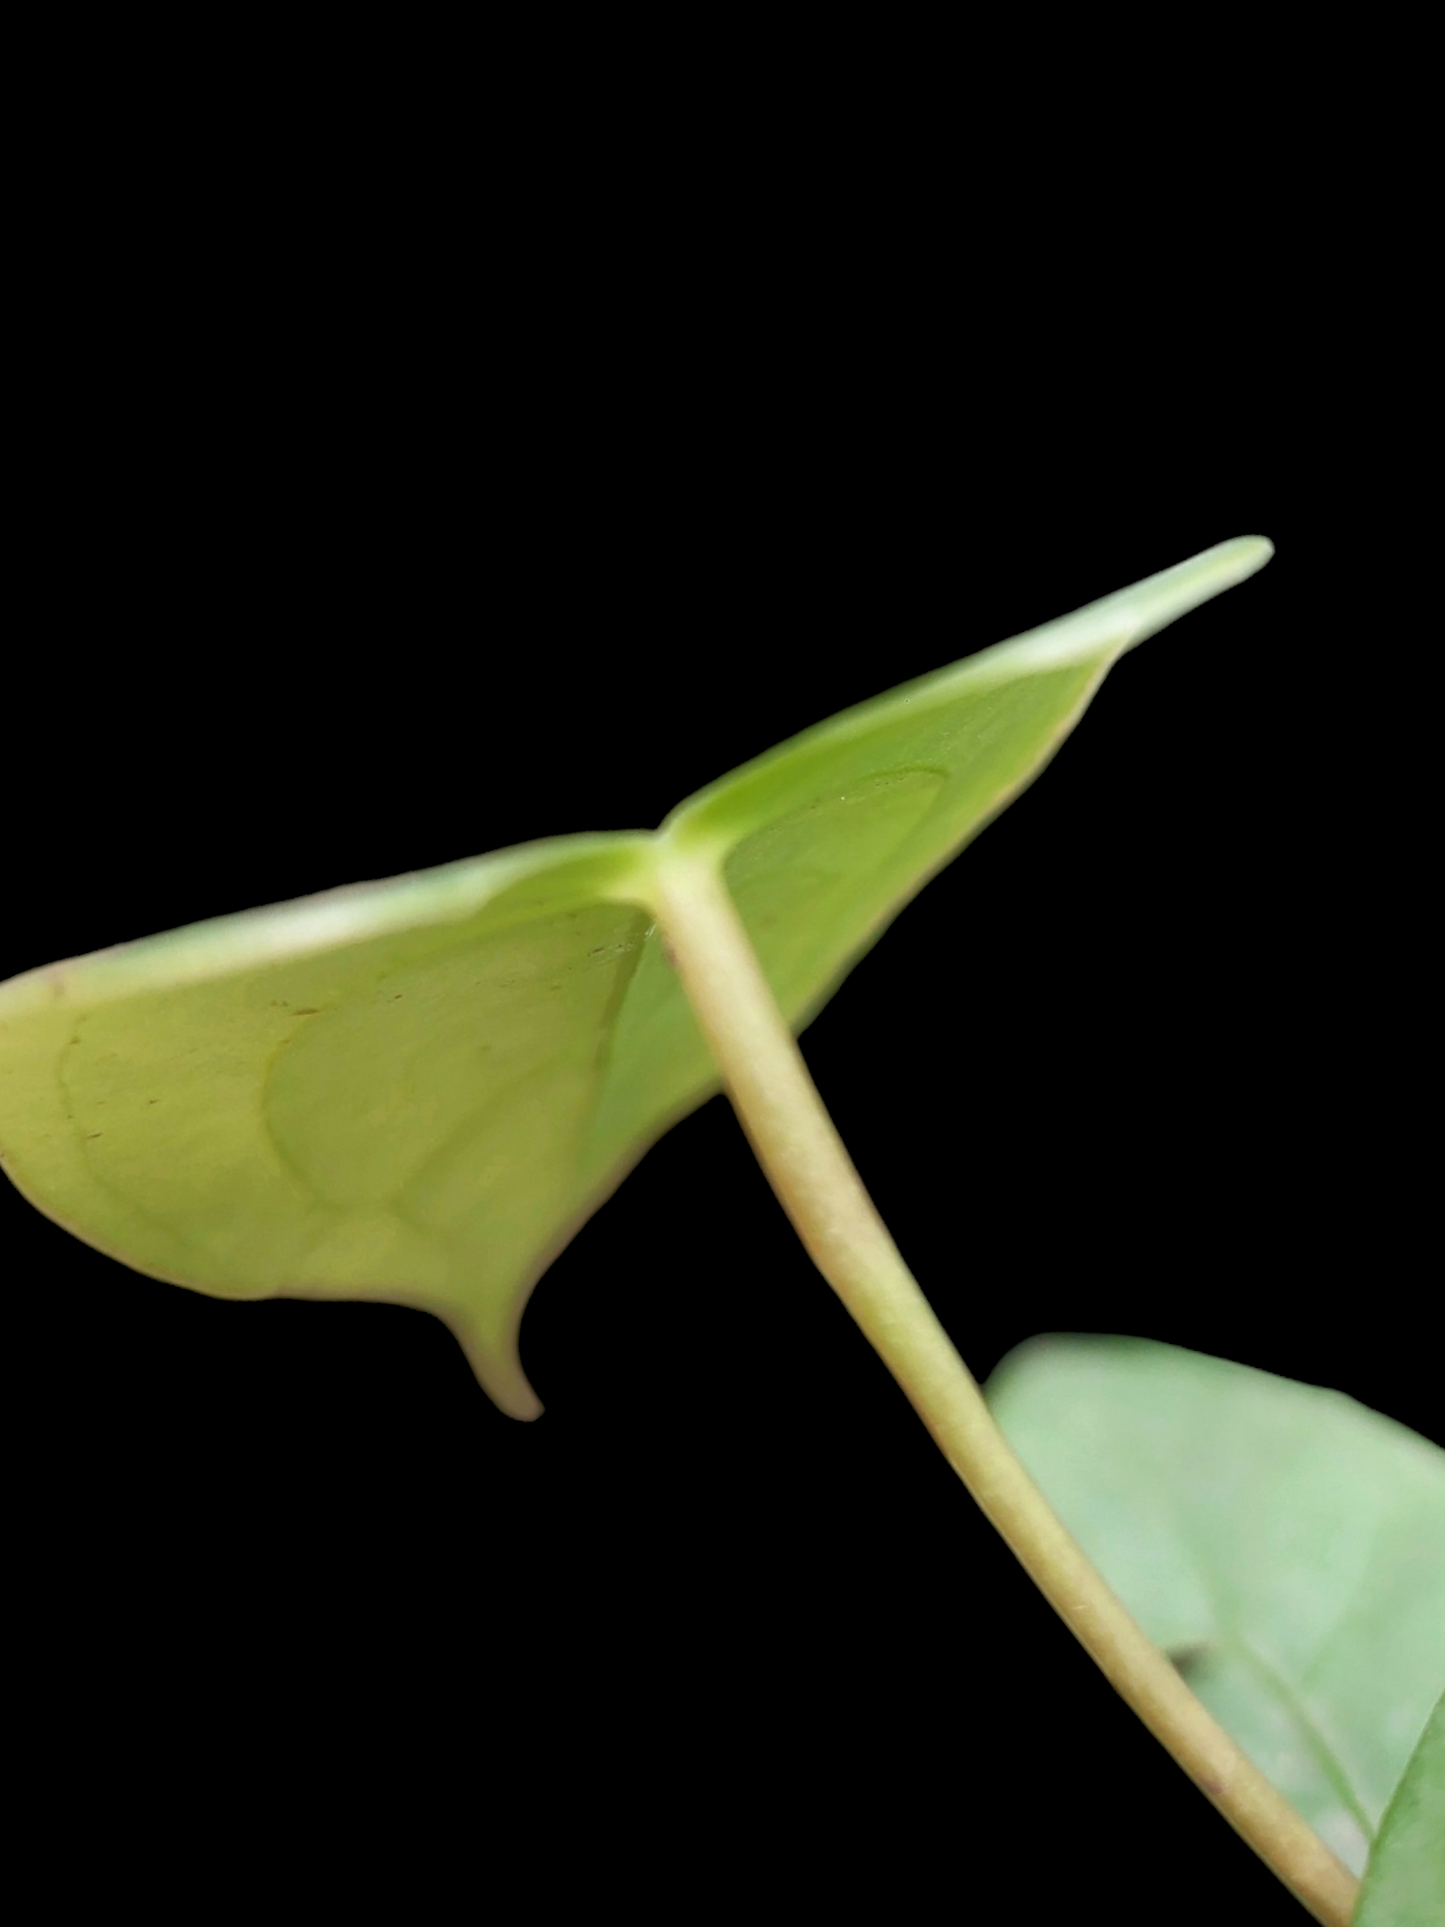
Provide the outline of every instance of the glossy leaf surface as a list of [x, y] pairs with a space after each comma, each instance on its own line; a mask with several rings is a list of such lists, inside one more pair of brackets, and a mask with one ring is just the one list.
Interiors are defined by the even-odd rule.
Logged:
[[1003, 1360], [985, 1390], [1002, 1428], [1064, 1522], [1149, 1635], [1175, 1659], [1199, 1697], [1347, 1865], [1360, 1872], [1397, 1783], [1445, 1678], [1445, 1451], [1344, 1395], [1147, 1340], [1053, 1336], [1028, 1342]]
[[216, 1295], [370, 1297], [425, 1306], [448, 1321], [494, 1400], [520, 1417], [540, 1409], [520, 1369], [516, 1336], [527, 1294], [548, 1261], [654, 1140], [715, 1088], [713, 1068], [652, 925], [652, 860], [659, 845], [725, 863], [729, 883], [782, 1007], [802, 1026], [908, 899], [1041, 770], [1124, 650], [1264, 564], [1269, 544], [1241, 537], [1067, 617], [833, 718], [712, 785], [675, 810], [659, 832], [566, 837], [198, 925], [26, 973], [0, 987], [0, 1161], [20, 1189], [49, 1216], [98, 1248], [151, 1275]]

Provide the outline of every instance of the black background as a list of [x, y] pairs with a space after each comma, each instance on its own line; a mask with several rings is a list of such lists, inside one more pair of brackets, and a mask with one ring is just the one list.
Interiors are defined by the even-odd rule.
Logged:
[[[812, 1071], [887, 1222], [976, 1374], [1041, 1330], [1135, 1332], [1335, 1386], [1440, 1438], [1440, 1418], [1383, 1303], [1415, 1281], [1396, 1232], [1378, 1017], [1362, 1014], [1363, 930], [1388, 933], [1375, 837], [1386, 770], [1342, 663], [1358, 632], [1331, 566], [1342, 538], [1319, 486], [1331, 452], [1296, 416], [1279, 339], [1230, 295], [1182, 332], [1168, 286], [1083, 341], [1045, 275], [985, 314], [967, 261], [918, 241], [824, 267], [780, 252], [739, 282], [678, 246], [638, 296], [621, 257], [559, 252], [579, 265], [544, 283], [398, 225], [366, 247], [255, 244], [254, 274], [202, 262], [176, 302], [152, 305], [134, 240], [95, 281], [112, 305], [45, 345], [28, 527], [38, 598], [7, 725], [49, 775], [11, 788], [0, 975], [206, 916], [565, 831], [651, 826], [689, 790], [820, 717], [1243, 532], [1276, 541], [1271, 567], [1125, 659], [1045, 776], [902, 916], [805, 1037]], [[15, 1393], [24, 1406], [22, 1561], [38, 1647], [95, 1748], [159, 1727], [178, 1776], [221, 1781], [232, 1745], [265, 1748], [293, 1793], [315, 1769], [354, 1788], [354, 1824], [422, 1784], [442, 1804], [545, 1815], [528, 1867], [539, 1892], [594, 1824], [611, 1833], [602, 1867], [668, 1909], [655, 1855], [688, 1856], [707, 1892], [926, 1894], [1008, 1866], [1043, 1920], [1087, 1870], [1121, 1920], [1156, 1918], [1164, 1860], [1188, 1866], [1196, 1901], [1257, 1919], [1301, 1917], [1102, 1683], [978, 1517], [876, 1359], [803, 1257], [721, 1100], [663, 1140], [542, 1280], [525, 1321], [522, 1357], [548, 1411], [524, 1427], [493, 1410], [440, 1323], [395, 1307], [217, 1302], [128, 1273], [0, 1191]]]

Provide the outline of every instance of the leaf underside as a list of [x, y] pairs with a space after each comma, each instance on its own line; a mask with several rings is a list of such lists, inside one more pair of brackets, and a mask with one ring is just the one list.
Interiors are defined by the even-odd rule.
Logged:
[[516, 1340], [525, 1297], [554, 1255], [657, 1137], [716, 1088], [715, 1072], [653, 927], [651, 875], [657, 849], [719, 861], [785, 1014], [801, 1027], [913, 894], [1041, 770], [1123, 651], [1265, 563], [1269, 544], [1241, 537], [1067, 617], [832, 719], [714, 784], [674, 811], [659, 832], [566, 837], [206, 923], [29, 972], [0, 986], [0, 1161], [20, 1190], [60, 1225], [139, 1271], [218, 1296], [376, 1298], [423, 1306], [447, 1320], [496, 1403], [519, 1417], [541, 1409], [521, 1371]]
[[1004, 1359], [984, 1388], [995, 1417], [1056, 1511], [1149, 1635], [1178, 1662], [1193, 1690], [1345, 1863], [1358, 1873], [1445, 1678], [1445, 1451], [1341, 1394], [1138, 1338], [1050, 1337], [1028, 1341]]

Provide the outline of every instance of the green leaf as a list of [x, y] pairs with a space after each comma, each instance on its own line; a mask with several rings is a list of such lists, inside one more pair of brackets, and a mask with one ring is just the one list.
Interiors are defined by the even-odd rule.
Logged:
[[652, 874], [658, 848], [725, 859], [728, 881], [783, 1009], [801, 1027], [913, 894], [1041, 770], [1124, 650], [1264, 564], [1272, 550], [1261, 538], [1239, 538], [1069, 616], [840, 715], [712, 785], [674, 811], [658, 834], [567, 837], [207, 923], [27, 973], [0, 987], [0, 1162], [38, 1208], [96, 1247], [153, 1276], [222, 1296], [373, 1297], [427, 1307], [449, 1322], [495, 1401], [520, 1417], [540, 1409], [519, 1365], [516, 1336], [527, 1294], [552, 1257], [662, 1132], [715, 1088], [714, 1069], [652, 925]]
[[1029, 1341], [1006, 1357], [984, 1389], [999, 1423], [1056, 1511], [1149, 1635], [1174, 1658], [1198, 1696], [1348, 1866], [1361, 1871], [1383, 1814], [1445, 1676], [1445, 1451], [1341, 1394], [1147, 1340], [1053, 1336]]
[[1438, 1700], [1384, 1818], [1354, 1917], [1353, 1927], [1438, 1927], [1445, 1919], [1445, 1698]]

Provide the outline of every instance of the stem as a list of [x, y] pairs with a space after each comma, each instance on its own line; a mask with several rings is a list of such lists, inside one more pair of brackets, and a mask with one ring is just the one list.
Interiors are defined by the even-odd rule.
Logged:
[[1359, 1883], [1202, 1705], [1167, 1658], [1146, 1636], [1058, 1519], [994, 1421], [981, 1392], [907, 1268], [859, 1178], [808, 1073], [722, 880], [721, 857], [664, 847], [659, 856], [655, 903], [672, 958], [757, 1157], [806, 1249], [897, 1380], [953, 1468], [1043, 1593], [1117, 1690], [1195, 1783], [1323, 1927], [1348, 1927]]

